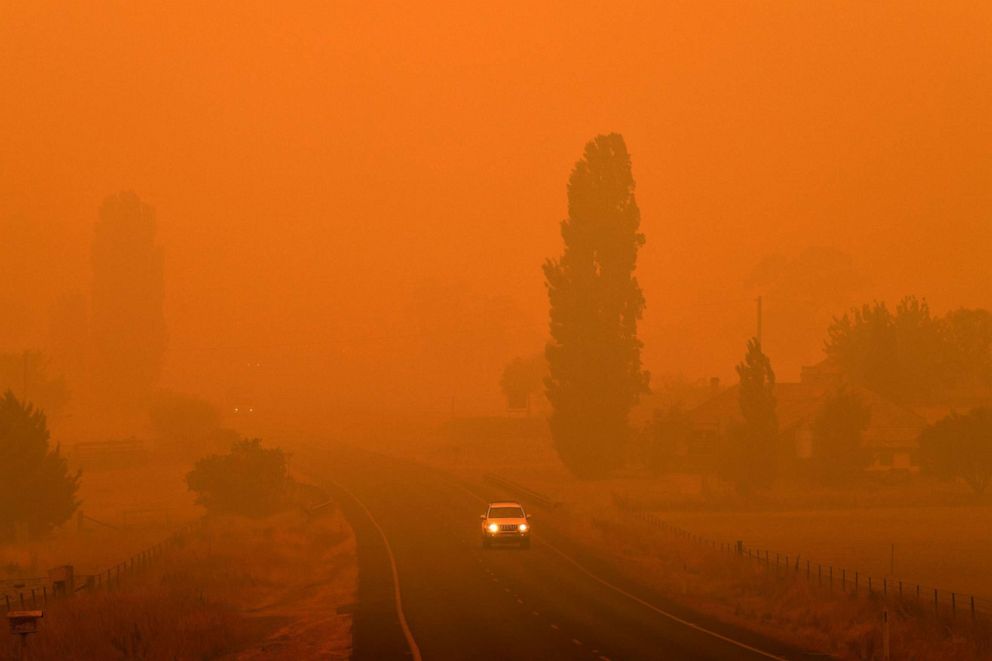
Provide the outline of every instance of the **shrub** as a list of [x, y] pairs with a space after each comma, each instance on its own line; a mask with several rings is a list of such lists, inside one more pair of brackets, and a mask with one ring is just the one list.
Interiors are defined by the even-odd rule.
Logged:
[[80, 473], [69, 474], [66, 459], [61, 456], [59, 447], [50, 448], [46, 414], [30, 405], [19, 401], [9, 389], [0, 401], [0, 539], [11, 539], [19, 528], [36, 537], [69, 520], [79, 506], [76, 496]]
[[230, 452], [222, 455], [211, 455], [199, 460], [186, 478], [189, 489], [197, 493], [196, 501], [212, 513], [230, 513], [251, 516], [264, 516], [285, 507], [291, 481], [287, 474], [287, 456], [281, 448], [263, 448], [260, 439], [245, 439], [235, 442]]

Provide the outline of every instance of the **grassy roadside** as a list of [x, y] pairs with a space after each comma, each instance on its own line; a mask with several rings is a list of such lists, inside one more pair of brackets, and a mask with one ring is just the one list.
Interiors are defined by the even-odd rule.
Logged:
[[883, 609], [890, 609], [892, 659], [975, 660], [992, 657], [992, 628], [986, 620], [973, 625], [967, 617], [959, 617], [954, 623], [946, 616], [937, 619], [927, 607], [911, 603], [887, 604], [879, 598], [866, 598], [863, 585], [859, 595], [818, 586], [782, 571], [778, 574], [764, 567], [647, 526], [615, 512], [577, 515], [566, 510], [563, 515], [556, 514], [556, 525], [563, 533], [610, 559], [615, 568], [631, 580], [646, 584], [671, 600], [718, 619], [802, 647], [822, 651], [844, 659], [881, 659]]
[[186, 487], [184, 480], [189, 464], [181, 462], [150, 462], [104, 470], [84, 468], [79, 495], [83, 517], [81, 523], [78, 515], [44, 538], [20, 543], [0, 544], [0, 580], [27, 576], [44, 577], [48, 569], [59, 565], [72, 564], [79, 575], [92, 574], [106, 569], [167, 537], [184, 523], [195, 519], [203, 513], [194, 503], [194, 496]]
[[[341, 513], [333, 509], [314, 519], [294, 512], [257, 520], [234, 518], [213, 518], [145, 571], [124, 581], [119, 589], [89, 593], [51, 604], [39, 631], [30, 641], [32, 658], [53, 659], [132, 658], [162, 659], [349, 658], [351, 616], [337, 614], [337, 608], [354, 601], [357, 578], [354, 538]], [[5, 629], [0, 636], [0, 652], [7, 658], [16, 658], [15, 640]]]

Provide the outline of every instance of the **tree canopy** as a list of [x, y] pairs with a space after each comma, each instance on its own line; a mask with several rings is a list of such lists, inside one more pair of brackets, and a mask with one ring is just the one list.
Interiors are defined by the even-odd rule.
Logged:
[[933, 474], [946, 479], [961, 478], [979, 495], [984, 493], [992, 480], [992, 409], [981, 407], [964, 414], [952, 414], [925, 429], [920, 438], [920, 462], [923, 469]]
[[41, 535], [70, 519], [80, 504], [76, 498], [79, 482], [79, 473], [71, 474], [58, 446], [52, 448], [45, 414], [31, 405], [20, 402], [9, 389], [0, 400], [0, 517], [0, 539], [12, 539], [19, 528], [34, 536]]
[[260, 439], [246, 439], [235, 442], [229, 453], [211, 455], [199, 460], [186, 478], [188, 488], [197, 493], [196, 502], [206, 508], [209, 512], [261, 516], [275, 511], [284, 506], [291, 482], [287, 470], [287, 457], [281, 448], [263, 448]]
[[545, 388], [552, 407], [550, 423], [554, 444], [564, 464], [577, 475], [585, 477], [601, 476], [621, 463], [629, 432], [627, 415], [642, 394], [648, 391], [649, 375], [641, 369], [640, 344], [636, 331], [644, 306], [644, 298], [634, 273], [638, 251], [645, 239], [639, 231], [640, 213], [636, 203], [630, 157], [622, 135], [599, 135], [586, 145], [582, 159], [575, 164], [568, 185], [568, 217], [560, 225], [565, 250], [560, 258], [546, 261], [544, 271], [550, 306], [550, 340], [545, 351], [550, 369]]
[[980, 385], [992, 385], [992, 318], [987, 311], [963, 309], [953, 311], [942, 317], [933, 316], [927, 303], [912, 296], [901, 300], [893, 313], [883, 301], [855, 308], [843, 316], [834, 320], [829, 329], [825, 349], [828, 356], [839, 364], [854, 382], [901, 402], [914, 402], [931, 400], [942, 390]]

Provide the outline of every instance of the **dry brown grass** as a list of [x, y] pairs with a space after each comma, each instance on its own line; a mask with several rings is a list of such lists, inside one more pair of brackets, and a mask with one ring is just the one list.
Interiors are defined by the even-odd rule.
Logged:
[[138, 465], [101, 470], [91, 469], [84, 470], [80, 486], [81, 511], [87, 516], [110, 525], [102, 525], [85, 518], [81, 530], [76, 517], [45, 538], [24, 543], [0, 545], [0, 579], [30, 576], [44, 577], [49, 568], [65, 564], [73, 564], [79, 574], [91, 574], [103, 570], [164, 539], [183, 523], [194, 519], [202, 513], [185, 484], [184, 478], [190, 467], [186, 464], [174, 462], [145, 462]]
[[[348, 658], [350, 645], [350, 615], [337, 615], [337, 607], [354, 602], [357, 577], [354, 537], [340, 513], [332, 510], [313, 520], [294, 512], [259, 520], [228, 518], [211, 520], [188, 536], [182, 545], [167, 552], [142, 573], [125, 579], [119, 589], [89, 593], [51, 604], [39, 633], [30, 640], [33, 659], [124, 659], [283, 658]], [[7, 633], [0, 634], [0, 652], [14, 658], [15, 640]]]
[[614, 559], [617, 568], [633, 580], [646, 582], [670, 599], [717, 618], [801, 646], [828, 652], [844, 659], [880, 659], [882, 611], [888, 607], [891, 615], [892, 659], [988, 659], [992, 653], [992, 630], [986, 620], [973, 623], [965, 616], [952, 622], [945, 613], [939, 620], [925, 607], [866, 597], [863, 584], [859, 595], [840, 591], [838, 582], [833, 589], [805, 581], [803, 570], [797, 574], [760, 565], [619, 516], [616, 512], [605, 514], [600, 512], [580, 517], [568, 513], [560, 519], [568, 535]]

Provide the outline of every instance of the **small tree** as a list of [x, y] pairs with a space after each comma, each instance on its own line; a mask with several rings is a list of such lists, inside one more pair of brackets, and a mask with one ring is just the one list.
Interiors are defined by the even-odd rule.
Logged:
[[51, 448], [49, 443], [50, 437], [45, 414], [29, 404], [22, 403], [8, 390], [0, 401], [0, 504], [0, 539], [11, 539], [20, 527], [33, 536], [41, 535], [70, 519], [79, 506], [76, 496], [79, 484], [79, 473], [69, 474], [66, 459], [61, 456], [59, 447]]
[[922, 469], [944, 479], [962, 478], [978, 496], [983, 494], [992, 480], [992, 408], [976, 408], [964, 415], [952, 414], [925, 429], [920, 438], [920, 458]]
[[856, 469], [864, 467], [868, 461], [868, 455], [862, 444], [862, 435], [867, 428], [871, 418], [870, 410], [855, 393], [851, 392], [844, 387], [829, 396], [812, 423], [813, 458], [824, 475], [831, 478], [837, 478]]
[[539, 391], [547, 374], [547, 362], [543, 353], [528, 358], [518, 357], [514, 359], [505, 367], [500, 380], [500, 387], [507, 400], [508, 408], [515, 409], [529, 408], [530, 396]]
[[196, 502], [212, 513], [242, 514], [249, 516], [263, 516], [278, 510], [285, 505], [290, 483], [287, 471], [287, 458], [283, 450], [278, 448], [262, 448], [260, 439], [238, 440], [228, 454], [209, 456], [199, 460], [186, 478], [189, 489], [197, 493]]
[[754, 337], [748, 343], [744, 361], [736, 367], [740, 382], [739, 400], [743, 423], [731, 429], [727, 471], [729, 477], [736, 482], [739, 491], [745, 493], [770, 485], [775, 476], [777, 459], [778, 425], [774, 392], [775, 378], [769, 359], [762, 351], [760, 342]]

